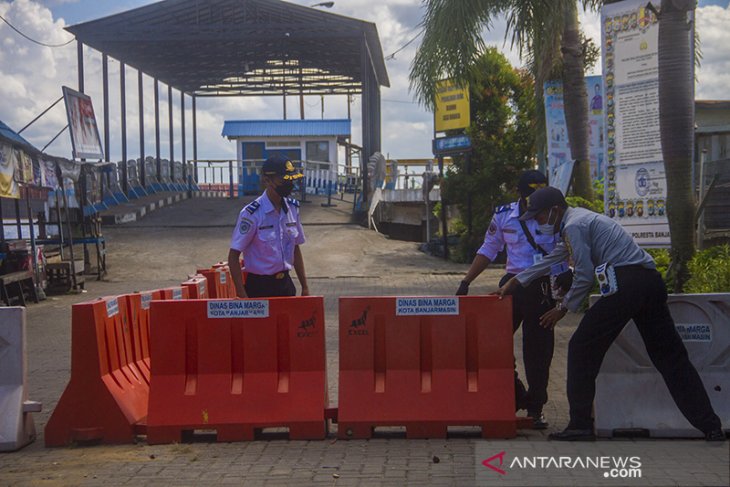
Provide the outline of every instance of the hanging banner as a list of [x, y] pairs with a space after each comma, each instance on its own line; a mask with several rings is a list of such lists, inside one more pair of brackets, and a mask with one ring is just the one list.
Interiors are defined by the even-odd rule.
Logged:
[[[566, 193], [568, 189], [572, 175], [574, 163], [571, 155], [564, 110], [563, 87], [561, 81], [549, 81], [544, 84], [544, 95], [547, 143], [548, 169], [549, 182], [551, 186], [555, 187]], [[592, 179], [597, 180], [604, 177], [604, 132], [603, 128], [604, 120], [603, 112], [604, 108], [601, 76], [587, 76], [584, 81], [589, 100], [588, 109], [589, 135], [589, 155]]]
[[24, 151], [20, 149], [16, 149], [13, 151], [14, 157], [15, 172], [14, 177], [16, 182], [23, 184], [31, 184], [34, 182], [33, 173], [33, 163], [31, 157]]
[[40, 163], [42, 175], [41, 186], [50, 188], [55, 190], [59, 188], [59, 185], [56, 173], [56, 163], [53, 161], [45, 160], [41, 160]]
[[[606, 161], [605, 213], [620, 223], [640, 245], [659, 247], [671, 244], [666, 211], [666, 181], [660, 137], [658, 87], [658, 19], [646, 6], [646, 0], [626, 0], [602, 7], [602, 52], [604, 77]], [[659, 9], [660, 0], [652, 0], [653, 5]]]
[[78, 182], [80, 176], [81, 168], [81, 164], [80, 164], [65, 160], [57, 160], [60, 171], [62, 178], [68, 178], [74, 182]]
[[16, 182], [14, 177], [15, 169], [14, 159], [15, 161], [14, 149], [11, 145], [0, 143], [0, 197], [20, 199], [20, 193], [19, 186]]
[[99, 160], [103, 159], [103, 152], [99, 132], [91, 99], [89, 96], [64, 86], [63, 91], [73, 150], [73, 158]]
[[436, 94], [434, 118], [434, 132], [443, 132], [449, 130], [464, 129], [470, 127], [470, 116], [469, 93], [468, 87], [462, 88], [458, 87], [452, 80], [443, 80], [436, 83]]

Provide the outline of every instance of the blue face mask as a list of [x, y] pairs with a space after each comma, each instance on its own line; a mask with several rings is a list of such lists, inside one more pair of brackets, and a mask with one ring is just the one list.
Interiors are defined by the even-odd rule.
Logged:
[[555, 235], [555, 225], [557, 221], [557, 217], [551, 224], [550, 222], [550, 218], [553, 212], [553, 208], [551, 208], [547, 219], [547, 223], [538, 225], [537, 229], [541, 235]]

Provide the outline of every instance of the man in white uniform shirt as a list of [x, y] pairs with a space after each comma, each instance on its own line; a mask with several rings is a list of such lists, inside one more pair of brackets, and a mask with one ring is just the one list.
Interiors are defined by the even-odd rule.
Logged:
[[[555, 235], [543, 235], [536, 231], [538, 226], [534, 221], [520, 222], [519, 217], [526, 209], [527, 199], [535, 190], [546, 186], [548, 181], [544, 174], [536, 170], [529, 170], [522, 174], [516, 186], [520, 195], [519, 200], [496, 209], [485, 236], [484, 243], [478, 251], [456, 294], [466, 296], [470, 284], [494, 261], [500, 251], [506, 248], [507, 254], [506, 273], [500, 281], [500, 285], [531, 266], [553, 250], [557, 241]], [[550, 290], [550, 279], [546, 276], [534, 281], [531, 285], [517, 291], [513, 298], [513, 332], [522, 326], [523, 338], [523, 359], [529, 392], [515, 372], [515, 393], [516, 409], [527, 409], [528, 415], [533, 418], [535, 429], [546, 429], [548, 424], [543, 415], [543, 407], [548, 399], [549, 372], [554, 350], [554, 332], [539, 325], [540, 317], [555, 306]]]
[[[290, 161], [280, 156], [273, 156], [265, 161], [262, 172], [265, 189], [262, 195], [242, 209], [239, 215], [231, 240], [228, 263], [238, 298], [257, 297], [296, 296], [296, 289], [289, 274], [290, 270], [294, 269], [302, 287], [301, 295], [309, 295], [302, 254], [299, 246], [305, 242], [305, 238], [299, 215], [299, 202], [289, 197], [294, 187], [294, 182], [302, 177]], [[245, 267], [248, 274], [246, 284], [243, 284], [240, 260], [241, 252], [244, 256]]]

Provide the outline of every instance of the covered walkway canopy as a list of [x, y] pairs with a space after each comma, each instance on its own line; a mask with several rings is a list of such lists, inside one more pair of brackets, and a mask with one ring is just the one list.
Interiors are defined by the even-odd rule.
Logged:
[[[111, 16], [68, 27], [68, 31], [75, 35], [79, 44], [79, 89], [83, 92], [83, 44], [102, 52], [104, 70], [105, 116], [108, 116], [107, 56], [138, 70], [140, 92], [142, 72], [168, 85], [168, 98], [173, 88], [179, 90], [183, 104], [185, 95], [192, 96], [194, 110], [196, 97], [228, 96], [347, 95], [362, 94], [362, 132], [363, 159], [381, 149], [380, 110], [380, 87], [390, 85], [375, 24], [277, 0], [166, 0]], [[108, 158], [108, 129], [105, 129], [105, 152]], [[197, 144], [194, 138], [194, 158], [197, 159]], [[123, 141], [123, 156], [126, 160], [126, 141]], [[122, 106], [126, 104], [121, 90]], [[157, 157], [159, 162], [159, 130]], [[195, 114], [193, 132], [195, 138]]]

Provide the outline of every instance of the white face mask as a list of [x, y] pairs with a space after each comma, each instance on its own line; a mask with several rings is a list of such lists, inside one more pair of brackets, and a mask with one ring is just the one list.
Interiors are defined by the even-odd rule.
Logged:
[[537, 229], [541, 235], [555, 235], [555, 225], [557, 221], [557, 217], [551, 224], [550, 222], [550, 218], [554, 209], [552, 207], [548, 215], [547, 223], [538, 225]]

